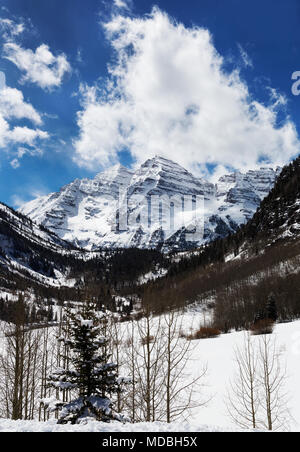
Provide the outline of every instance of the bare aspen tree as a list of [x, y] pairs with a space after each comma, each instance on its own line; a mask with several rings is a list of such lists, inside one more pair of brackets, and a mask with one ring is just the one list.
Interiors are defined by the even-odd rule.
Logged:
[[[55, 354], [52, 360], [50, 368], [50, 373], [48, 369], [48, 374], [50, 374], [53, 367], [58, 368], [63, 368], [69, 371], [69, 365], [71, 358], [70, 345], [69, 347], [70, 329], [69, 316], [73, 309], [69, 306], [65, 307], [62, 307], [60, 311], [59, 324], [58, 329], [56, 333], [55, 338], [51, 338], [53, 342], [53, 339], [57, 347], [53, 346], [55, 350]], [[64, 403], [70, 401], [72, 396], [72, 392], [69, 388], [65, 388], [60, 394], [59, 388], [55, 390], [55, 396], [57, 401], [62, 400], [60, 401]], [[47, 380], [46, 387], [52, 396], [52, 392]], [[57, 419], [58, 415], [58, 411], [56, 411], [55, 416]]]
[[5, 343], [5, 350], [1, 359], [2, 378], [4, 385], [0, 387], [5, 388], [5, 393], [1, 396], [5, 398], [7, 410], [7, 417], [10, 417], [15, 420], [22, 419], [22, 415], [24, 391], [23, 392], [24, 382], [24, 369], [25, 339], [25, 303], [24, 298], [20, 295], [15, 305], [14, 323], [6, 326], [4, 331]]
[[138, 376], [139, 372], [138, 369], [139, 363], [137, 357], [137, 344], [138, 338], [137, 325], [137, 321], [132, 319], [126, 326], [126, 338], [122, 352], [124, 355], [124, 368], [131, 377], [131, 383], [128, 387], [127, 397], [123, 401], [129, 417], [130, 417], [132, 424], [144, 418], [141, 414], [141, 405], [140, 401], [141, 389], [141, 383]]
[[156, 421], [171, 422], [183, 416], [188, 416], [190, 409], [202, 406], [208, 402], [201, 399], [201, 385], [207, 372], [207, 366], [200, 366], [197, 375], [192, 377], [188, 372], [188, 368], [194, 348], [193, 343], [180, 335], [183, 325], [183, 316], [181, 312], [172, 312], [159, 317], [152, 317], [150, 314], [138, 321], [131, 321], [127, 328], [126, 357], [126, 365], [132, 378], [132, 383], [127, 401], [129, 413], [133, 421], [145, 421], [152, 422]]
[[128, 357], [128, 365], [130, 373], [132, 380], [132, 384], [129, 395], [131, 401], [130, 406], [131, 404], [131, 417], [133, 424], [136, 420], [136, 369], [135, 350], [134, 346], [135, 330], [135, 325], [134, 321], [131, 321], [127, 344], [128, 345], [127, 352], [126, 356]]
[[29, 328], [26, 324], [25, 307], [25, 302], [24, 297], [20, 295], [18, 300], [14, 306], [15, 312], [14, 319], [14, 323], [7, 324], [4, 330], [4, 349], [0, 364], [0, 378], [1, 382], [0, 391], [2, 406], [5, 406], [6, 417], [14, 420], [23, 419], [33, 419], [36, 413], [38, 402], [38, 386], [40, 367], [39, 363], [40, 343], [40, 332]]
[[162, 361], [163, 353], [161, 329], [161, 317], [153, 318], [152, 314], [147, 314], [145, 318], [138, 322], [137, 327], [139, 342], [136, 348], [136, 353], [138, 361], [138, 365], [136, 366], [137, 376], [140, 383], [140, 392], [141, 402], [144, 403], [144, 408], [145, 416], [143, 420], [149, 422], [153, 422], [160, 419], [160, 409], [163, 401], [160, 390], [162, 385], [162, 380], [163, 376], [162, 371]]
[[[2, 349], [0, 357], [0, 417], [9, 418], [10, 416], [10, 395], [11, 389], [9, 383], [9, 370], [7, 365], [2, 365], [6, 363], [6, 353], [5, 346], [2, 346]], [[4, 322], [1, 326], [0, 334], [0, 338], [3, 344], [5, 344], [5, 337], [6, 331]]]
[[155, 318], [149, 313], [145, 313], [145, 317], [137, 321], [131, 321], [127, 328], [127, 337], [125, 351], [124, 349], [126, 363], [125, 367], [127, 372], [131, 377], [132, 383], [128, 389], [128, 396], [126, 400], [126, 404], [128, 412], [133, 422], [153, 422], [156, 420], [160, 420], [162, 415], [163, 399], [161, 388], [163, 383], [163, 369], [162, 362], [163, 350], [161, 326], [161, 320], [159, 317]]
[[26, 332], [25, 342], [26, 340], [26, 347], [24, 359], [24, 395], [23, 418], [26, 420], [34, 418], [37, 408], [38, 386], [41, 374], [40, 373], [41, 368], [40, 365], [40, 356], [41, 336], [41, 332], [37, 330]]
[[235, 354], [238, 370], [235, 380], [231, 382], [230, 389], [227, 400], [227, 409], [230, 416], [235, 424], [243, 428], [262, 428], [270, 430], [278, 430], [287, 429], [289, 420], [288, 399], [285, 391], [286, 369], [281, 367], [281, 354], [277, 348], [276, 340], [270, 335], [263, 334], [259, 337], [252, 337], [248, 335], [244, 343], [243, 348], [237, 349]]
[[[124, 367], [125, 361], [125, 356], [123, 352], [122, 354], [122, 349], [124, 345], [125, 337], [125, 330], [121, 328], [121, 325], [117, 318], [111, 316], [110, 321], [110, 335], [107, 331], [107, 337], [110, 344], [110, 349], [111, 347], [110, 353], [113, 362], [117, 364], [117, 373], [119, 374], [121, 369]], [[120, 414], [120, 412], [124, 411], [124, 399], [125, 393], [127, 396], [127, 391], [121, 392], [122, 391], [116, 393], [116, 402], [117, 410]]]
[[262, 390], [262, 400], [261, 404], [264, 417], [263, 423], [264, 427], [271, 431], [273, 430], [286, 429], [288, 428], [288, 419], [289, 415], [288, 408], [288, 396], [284, 389], [285, 383], [287, 377], [286, 373], [286, 369], [281, 366], [281, 353], [278, 351], [276, 341], [271, 335], [262, 335], [259, 340], [260, 381], [260, 383]]
[[242, 348], [235, 348], [235, 360], [237, 367], [237, 372], [234, 381], [230, 382], [230, 392], [228, 392], [227, 403], [227, 410], [234, 423], [243, 428], [257, 428], [259, 423], [258, 419], [259, 399], [258, 358], [253, 345], [251, 335], [247, 334], [245, 336]]
[[[53, 388], [49, 387], [47, 379], [47, 376], [51, 373], [57, 362], [57, 350], [56, 346], [57, 340], [55, 330], [47, 327], [43, 331], [41, 342], [41, 353], [40, 388], [40, 400], [44, 400], [51, 397], [53, 395]], [[46, 409], [43, 403], [40, 403], [39, 412], [39, 421], [45, 421], [49, 419], [49, 413]]]
[[[41, 372], [40, 393], [40, 397], [41, 399], [46, 398], [47, 394], [47, 379], [48, 357], [48, 344], [49, 336], [48, 327], [44, 333], [42, 341], [42, 351]], [[47, 418], [46, 410], [45, 409], [43, 410], [42, 404], [40, 404], [39, 411], [39, 421], [44, 420], [45, 422]], [[44, 411], [43, 414], [43, 420], [42, 418], [42, 410]]]
[[179, 335], [183, 328], [184, 315], [182, 311], [173, 311], [163, 316], [164, 334], [164, 340], [163, 363], [164, 375], [162, 391], [165, 403], [163, 420], [169, 423], [176, 420], [183, 415], [187, 417], [191, 409], [198, 407], [205, 406], [210, 399], [204, 400], [200, 398], [201, 392], [201, 386], [207, 373], [207, 366], [203, 365], [199, 370], [198, 375], [191, 377], [187, 372], [187, 368], [192, 359], [193, 346], [192, 341], [184, 339]]
[[24, 360], [25, 344], [25, 303], [23, 297], [19, 296], [16, 309], [14, 326], [7, 333], [7, 338], [8, 351], [11, 355], [11, 368], [13, 372], [12, 376], [13, 380], [12, 391], [12, 420], [22, 419], [23, 389]]

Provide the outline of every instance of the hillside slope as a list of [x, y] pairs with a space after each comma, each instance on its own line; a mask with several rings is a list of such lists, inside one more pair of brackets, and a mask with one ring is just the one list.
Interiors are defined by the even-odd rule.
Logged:
[[[217, 240], [191, 253], [174, 254], [172, 263], [165, 278], [157, 281], [151, 286], [152, 296], [151, 302], [155, 311], [160, 312], [167, 306], [184, 306], [194, 302], [207, 303], [212, 307], [215, 325], [223, 331], [227, 331], [231, 328], [242, 329], [249, 328], [258, 314], [264, 310], [269, 297], [272, 293], [276, 299], [278, 318], [282, 320], [292, 320], [300, 317], [300, 231], [299, 227], [300, 185], [300, 157], [283, 169], [271, 193], [264, 199], [254, 216], [235, 233], [223, 239]], [[155, 300], [165, 299], [164, 307]]]
[[103, 302], [112, 298], [106, 295], [134, 285], [139, 285], [139, 280], [144, 279], [144, 275], [159, 276], [167, 261], [160, 251], [131, 249], [121, 250], [108, 250], [100, 252], [90, 252], [77, 248], [61, 239], [53, 233], [43, 227], [36, 224], [29, 218], [5, 205], [0, 203], [0, 300], [1, 298], [1, 289], [8, 289], [14, 291], [34, 290], [45, 297], [52, 297], [63, 300], [78, 300], [87, 296], [102, 297]]

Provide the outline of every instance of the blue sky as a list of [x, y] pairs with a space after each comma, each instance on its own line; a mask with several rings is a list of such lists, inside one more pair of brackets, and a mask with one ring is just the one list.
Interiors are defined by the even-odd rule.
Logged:
[[[153, 2], [146, 0], [52, 0], [48, 2], [39, 0], [0, 0], [1, 33], [0, 46], [0, 71], [5, 74], [9, 105], [2, 99], [4, 106], [15, 113], [1, 111], [5, 125], [2, 142], [0, 121], [0, 201], [16, 206], [39, 195], [54, 191], [78, 177], [90, 177], [118, 161], [126, 165], [132, 165], [158, 153], [171, 158], [200, 174], [216, 177], [231, 168], [246, 169], [261, 164], [285, 164], [300, 150], [297, 134], [300, 130], [300, 98], [291, 94], [291, 74], [300, 69], [300, 4], [298, 0], [243, 0], [188, 0], [160, 0]], [[22, 136], [29, 128], [35, 136], [23, 144]], [[37, 48], [43, 53], [43, 66], [35, 66], [38, 56]], [[16, 94], [24, 96], [16, 106]], [[234, 118], [242, 118], [240, 125]], [[228, 97], [237, 101], [228, 103]]]

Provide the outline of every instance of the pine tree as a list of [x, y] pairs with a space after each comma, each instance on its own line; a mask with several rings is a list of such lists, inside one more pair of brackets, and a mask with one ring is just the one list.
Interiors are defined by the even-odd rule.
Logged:
[[70, 423], [74, 424], [84, 422], [90, 419], [105, 422], [113, 420], [126, 421], [123, 416], [114, 412], [112, 406], [112, 402], [109, 397], [114, 393], [120, 392], [123, 383], [128, 383], [130, 379], [118, 378], [117, 371], [117, 364], [109, 362], [110, 357], [107, 351], [108, 342], [102, 333], [105, 320], [105, 314], [95, 310], [95, 305], [86, 302], [79, 311], [75, 312], [68, 310], [66, 314], [66, 319], [68, 334], [58, 339], [71, 350], [70, 356], [64, 369], [57, 369], [49, 378], [49, 384], [60, 391], [70, 390], [77, 396], [69, 402], [58, 402], [52, 403], [52, 409], [57, 408], [61, 410], [58, 424]]
[[268, 298], [266, 308], [267, 314], [267, 318], [275, 322], [277, 321], [278, 317], [276, 302], [276, 300], [274, 295], [272, 292]]

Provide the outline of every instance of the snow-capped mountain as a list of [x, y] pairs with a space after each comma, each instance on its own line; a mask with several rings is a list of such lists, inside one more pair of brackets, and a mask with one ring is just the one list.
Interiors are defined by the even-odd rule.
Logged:
[[256, 171], [251, 170], [244, 174], [240, 172], [233, 173], [220, 178], [216, 186], [217, 188], [217, 199], [221, 202], [221, 206], [218, 209], [219, 212], [226, 212], [233, 220], [239, 224], [241, 224], [253, 217], [253, 215], [264, 198], [268, 195], [281, 171], [281, 168], [278, 167], [275, 172], [272, 168], [262, 168]]
[[[245, 174], [238, 172], [221, 177], [216, 185], [192, 174], [176, 163], [158, 156], [145, 162], [134, 172], [120, 165], [115, 166], [91, 179], [76, 180], [62, 188], [59, 192], [38, 198], [22, 206], [20, 211], [59, 236], [75, 245], [86, 249], [135, 247], [148, 248], [160, 247], [165, 250], [176, 249], [184, 249], [205, 243], [234, 231], [253, 216], [261, 201], [271, 190], [281, 169], [262, 168], [256, 171], [250, 171]], [[203, 231], [204, 220], [204, 234], [191, 236], [194, 231]], [[186, 232], [190, 233], [188, 242]]]
[[71, 257], [81, 256], [81, 252], [72, 248], [71, 244], [67, 243], [51, 232], [42, 227], [37, 225], [24, 215], [15, 211], [4, 204], [0, 203], [0, 284], [15, 284], [18, 279], [26, 279], [45, 285], [60, 286], [67, 283], [65, 277], [67, 272], [66, 269]]
[[[245, 271], [256, 272], [264, 272], [268, 266], [274, 268], [268, 273], [268, 277], [272, 274], [282, 278], [292, 274], [299, 275], [300, 249], [299, 245], [300, 236], [300, 156], [283, 168], [276, 180], [274, 187], [262, 201], [252, 218], [245, 224], [240, 227], [238, 231], [230, 236], [206, 246], [202, 253], [195, 252], [195, 256], [199, 256], [198, 265], [204, 265], [215, 262], [237, 262], [239, 266], [250, 267]], [[256, 265], [252, 264], [256, 258]], [[185, 253], [188, 255], [193, 253]]]

